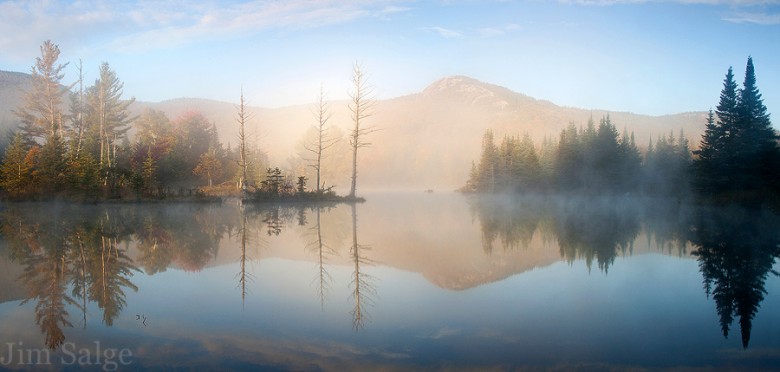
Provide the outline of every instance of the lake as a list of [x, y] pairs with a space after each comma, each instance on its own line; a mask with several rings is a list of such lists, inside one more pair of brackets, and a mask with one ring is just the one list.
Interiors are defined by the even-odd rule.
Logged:
[[37, 203], [5, 204], [0, 209], [0, 369], [189, 370], [277, 370], [586, 369], [780, 369], [780, 282], [775, 261], [780, 253], [780, 218], [762, 209], [697, 207], [670, 200], [625, 197], [513, 198], [421, 193], [367, 194], [365, 204], [241, 205], [236, 199], [217, 204], [74, 205]]

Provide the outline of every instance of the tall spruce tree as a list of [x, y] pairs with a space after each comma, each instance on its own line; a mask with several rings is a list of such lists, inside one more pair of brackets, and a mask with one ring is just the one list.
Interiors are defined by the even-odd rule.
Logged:
[[476, 181], [477, 190], [483, 192], [492, 192], [496, 190], [496, 183], [499, 159], [498, 150], [494, 140], [494, 136], [491, 129], [487, 129], [483, 135], [482, 146], [482, 151], [477, 168], [477, 183]]
[[749, 196], [759, 196], [770, 190], [778, 190], [778, 169], [780, 154], [777, 144], [778, 137], [771, 125], [768, 113], [756, 84], [755, 70], [751, 57], [747, 62], [743, 88], [738, 91], [731, 67], [727, 72], [716, 113], [719, 120], [715, 121], [711, 112], [708, 117], [705, 129], [695, 163], [695, 184], [698, 190], [706, 194], [730, 196], [738, 194]]
[[735, 167], [740, 176], [737, 187], [751, 189], [767, 189], [773, 182], [767, 178], [774, 173], [771, 167], [776, 161], [778, 154], [777, 141], [778, 137], [773, 128], [761, 95], [756, 85], [756, 80], [752, 57], [748, 57], [743, 85], [739, 93], [739, 98], [736, 110], [736, 123], [737, 131], [735, 147], [736, 162]]
[[21, 130], [29, 144], [37, 140], [46, 140], [57, 132], [61, 135], [63, 121], [62, 104], [64, 95], [70, 88], [62, 86], [61, 81], [64, 77], [63, 71], [69, 63], [61, 64], [56, 63], [61, 53], [59, 47], [50, 40], [46, 40], [40, 47], [41, 56], [36, 58], [36, 62], [31, 71], [32, 79], [32, 85], [31, 90], [26, 92], [22, 106], [13, 111], [19, 117], [22, 123]]

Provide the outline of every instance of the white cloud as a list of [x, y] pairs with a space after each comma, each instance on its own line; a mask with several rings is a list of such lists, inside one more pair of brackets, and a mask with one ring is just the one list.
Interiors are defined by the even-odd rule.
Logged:
[[444, 38], [450, 39], [451, 38], [459, 38], [464, 37], [462, 33], [458, 31], [437, 26], [431, 27], [425, 27], [421, 29], [425, 30], [435, 32]]
[[329, 0], [294, 0], [276, 1], [250, 0], [233, 3], [226, 3], [215, 0], [196, 2], [178, 0], [170, 1], [139, 0], [134, 2], [115, 0], [90, 0], [66, 2], [42, 0], [38, 1], [10, 0], [0, 2], [0, 49], [29, 56], [29, 51], [34, 50], [44, 39], [51, 39], [60, 44], [83, 44], [99, 41], [117, 50], [141, 50], [190, 44], [205, 39], [217, 39], [241, 37], [269, 29], [308, 29], [346, 22], [366, 17], [385, 18], [411, 9], [403, 6], [404, 0], [361, 0], [351, 1]]
[[735, 13], [723, 17], [723, 20], [734, 23], [752, 23], [762, 25], [780, 25], [780, 14], [754, 13]]
[[509, 32], [514, 31], [521, 29], [521, 26], [513, 23], [510, 23], [502, 26], [492, 27], [488, 27], [477, 29], [477, 33], [481, 36], [487, 38], [492, 37], [496, 37], [501, 36]]

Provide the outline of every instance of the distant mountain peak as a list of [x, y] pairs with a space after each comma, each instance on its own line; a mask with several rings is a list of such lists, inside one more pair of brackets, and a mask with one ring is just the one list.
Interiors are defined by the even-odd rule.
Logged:
[[434, 82], [424, 89], [422, 95], [428, 97], [436, 97], [445, 98], [462, 102], [474, 106], [485, 106], [504, 110], [521, 100], [530, 98], [522, 94], [510, 90], [504, 87], [483, 82], [467, 76], [456, 75], [442, 78]]
[[422, 92], [427, 95], [432, 95], [450, 92], [464, 92], [485, 91], [489, 90], [486, 83], [480, 81], [466, 76], [458, 75], [454, 76], [448, 76], [435, 81]]

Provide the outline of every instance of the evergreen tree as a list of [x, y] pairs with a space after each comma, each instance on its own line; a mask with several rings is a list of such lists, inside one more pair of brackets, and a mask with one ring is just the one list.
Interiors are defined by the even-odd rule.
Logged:
[[778, 136], [773, 129], [766, 109], [756, 84], [755, 70], [752, 62], [752, 58], [748, 58], [743, 88], [738, 91], [731, 67], [727, 72], [716, 113], [718, 118], [716, 123], [712, 114], [709, 115], [695, 163], [695, 185], [699, 191], [709, 195], [743, 196], [750, 197], [760, 196], [771, 190], [778, 191], [778, 164], [780, 164], [780, 151], [777, 145]]
[[773, 176], [774, 171], [771, 167], [775, 163], [778, 156], [778, 150], [777, 143], [778, 137], [772, 127], [767, 109], [763, 103], [762, 95], [756, 85], [755, 71], [751, 56], [747, 62], [743, 86], [739, 93], [739, 98], [736, 110], [736, 127], [737, 131], [735, 147], [736, 151], [735, 168], [739, 177], [736, 187], [741, 188], [765, 190], [775, 183], [766, 177]]
[[539, 160], [541, 176], [541, 181], [544, 187], [551, 186], [555, 170], [555, 160], [557, 148], [556, 144], [553, 138], [545, 136], [541, 144], [539, 152]]
[[123, 100], [121, 97], [123, 93], [123, 85], [107, 62], [103, 62], [100, 67], [99, 77], [93, 86], [88, 89], [87, 103], [89, 107], [90, 123], [93, 138], [96, 138], [99, 145], [99, 153], [98, 157], [100, 168], [111, 168], [116, 165], [117, 147], [125, 137], [131, 123], [134, 119], [130, 117], [128, 108], [136, 99]]
[[482, 146], [482, 151], [478, 165], [477, 172], [478, 176], [476, 184], [477, 186], [477, 190], [481, 192], [491, 192], [496, 191], [496, 180], [498, 168], [498, 149], [495, 144], [493, 133], [491, 129], [487, 129], [483, 135]]
[[0, 187], [7, 192], [10, 197], [15, 198], [24, 197], [31, 189], [33, 164], [29, 163], [27, 156], [28, 151], [28, 147], [21, 132], [17, 132], [15, 135], [11, 144], [7, 149], [4, 156], [2, 166], [0, 169]]
[[40, 46], [41, 56], [36, 58], [36, 62], [31, 71], [32, 79], [32, 86], [30, 91], [26, 92], [23, 105], [13, 112], [20, 118], [22, 125], [21, 130], [26, 140], [30, 143], [37, 140], [45, 140], [58, 132], [61, 136], [63, 117], [61, 108], [63, 97], [69, 88], [60, 85], [64, 75], [63, 71], [68, 64], [57, 64], [60, 53], [59, 47], [48, 39]]
[[515, 157], [517, 165], [515, 173], [517, 178], [516, 187], [522, 190], [534, 190], [539, 184], [541, 173], [541, 168], [534, 144], [529, 134], [525, 133], [522, 138], [515, 147]]
[[716, 166], [724, 155], [725, 151], [723, 148], [724, 136], [723, 129], [715, 120], [714, 112], [710, 109], [708, 114], [704, 132], [700, 143], [699, 150], [693, 151], [697, 158], [694, 163], [694, 187], [699, 191], [708, 194], [712, 194], [724, 188], [727, 180], [720, 174], [716, 172]]
[[561, 132], [556, 155], [555, 168], [555, 180], [559, 190], [574, 190], [580, 185], [582, 168], [584, 163], [583, 152], [576, 126], [571, 122], [568, 127]]
[[39, 181], [43, 192], [48, 195], [62, 192], [67, 181], [67, 177], [66, 172], [68, 168], [67, 163], [65, 144], [57, 132], [42, 146], [40, 161], [38, 166], [39, 174]]

